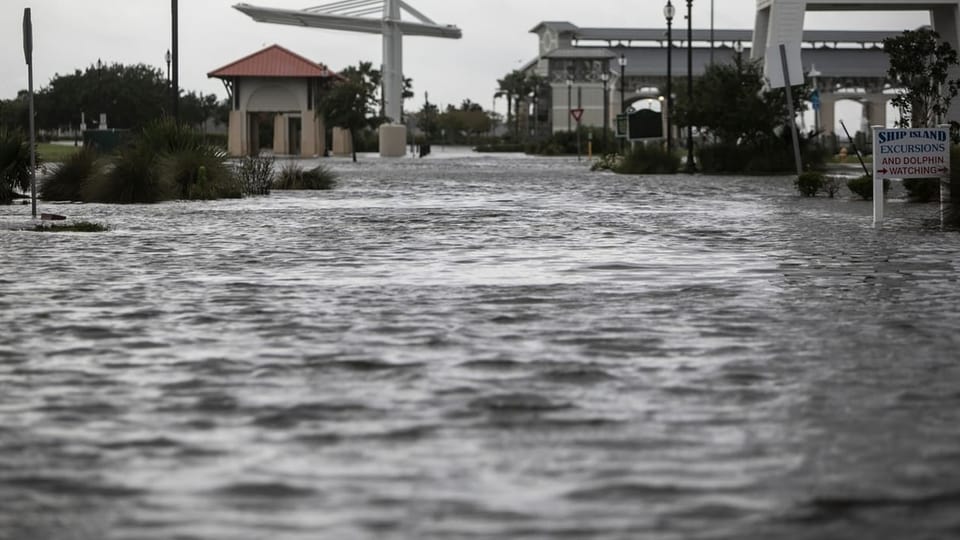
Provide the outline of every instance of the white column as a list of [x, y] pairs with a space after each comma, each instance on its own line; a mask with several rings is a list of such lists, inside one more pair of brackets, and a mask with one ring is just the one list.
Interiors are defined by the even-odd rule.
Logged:
[[403, 69], [402, 62], [402, 32], [395, 23], [399, 21], [401, 17], [399, 0], [386, 0], [384, 7], [383, 46], [383, 68], [385, 113], [392, 123], [400, 123], [402, 114]]

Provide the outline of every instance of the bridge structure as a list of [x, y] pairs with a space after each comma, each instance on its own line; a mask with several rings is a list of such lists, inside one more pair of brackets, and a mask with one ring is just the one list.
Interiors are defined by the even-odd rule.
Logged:
[[[583, 108], [582, 125], [596, 127], [604, 126], [604, 110], [608, 113], [610, 125], [617, 114], [643, 100], [653, 100], [658, 111], [666, 101], [667, 57], [671, 54], [672, 74], [675, 83], [686, 78], [687, 32], [674, 29], [672, 43], [668, 44], [666, 28], [588, 28], [561, 21], [545, 21], [530, 30], [539, 37], [539, 54], [522, 69], [547, 79], [546, 96], [537, 96], [534, 115], [539, 121], [522, 120], [538, 126], [541, 134], [568, 130], [569, 108]], [[882, 40], [901, 34], [893, 31], [803, 30], [801, 20], [800, 32], [794, 36], [799, 43], [802, 69], [808, 83], [817, 88], [820, 100], [816, 124], [828, 135], [835, 132], [835, 106], [841, 100], [852, 100], [862, 104], [862, 120], [858, 126], [850, 126], [853, 131], [864, 125], [888, 125], [887, 104], [896, 94], [896, 85], [887, 75], [889, 61], [882, 49]], [[768, 40], [776, 41], [779, 14], [772, 6], [762, 7], [776, 0], [760, 0], [756, 29], [693, 29], [691, 36], [693, 77], [701, 76], [711, 62], [728, 63], [739, 53], [745, 58], [763, 59]], [[685, 91], [685, 85], [673, 84], [674, 96]], [[621, 101], [621, 84], [625, 91]]]

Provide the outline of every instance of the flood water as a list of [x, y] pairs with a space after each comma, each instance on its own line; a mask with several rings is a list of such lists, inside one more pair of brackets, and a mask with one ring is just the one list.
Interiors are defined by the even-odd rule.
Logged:
[[[43, 234], [0, 229], [0, 539], [745, 539], [940, 539], [960, 537], [960, 235], [931, 228], [937, 207], [891, 201], [884, 231], [870, 229], [870, 203], [851, 199], [801, 199], [788, 177], [624, 176], [589, 172], [575, 160], [437, 153], [426, 160], [329, 161], [342, 178], [331, 192], [276, 192], [267, 198], [148, 206], [41, 205], [41, 210], [109, 224], [111, 231], [99, 234]], [[0, 207], [0, 222], [28, 217], [29, 206]]]

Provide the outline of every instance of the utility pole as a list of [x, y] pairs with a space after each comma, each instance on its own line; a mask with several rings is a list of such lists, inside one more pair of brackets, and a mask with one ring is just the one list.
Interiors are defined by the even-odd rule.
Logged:
[[173, 67], [172, 92], [173, 107], [172, 108], [174, 120], [178, 123], [180, 119], [179, 110], [179, 58], [178, 35], [178, 0], [171, 0], [172, 20], [172, 63]]

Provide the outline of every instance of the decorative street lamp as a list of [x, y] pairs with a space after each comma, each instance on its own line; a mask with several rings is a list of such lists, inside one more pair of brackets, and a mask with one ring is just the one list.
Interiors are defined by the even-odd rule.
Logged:
[[166, 78], [169, 87], [171, 72], [170, 73], [172, 58], [170, 50], [168, 49], [165, 54], [165, 58], [167, 69], [167, 76]]
[[605, 153], [609, 152], [608, 145], [609, 119], [609, 107], [608, 86], [610, 74], [607, 66], [601, 74], [601, 80], [603, 84], [603, 148]]
[[666, 93], [666, 148], [669, 154], [672, 149], [672, 131], [671, 120], [673, 110], [672, 93], [672, 21], [675, 15], [675, 9], [670, 0], [668, 0], [664, 8], [664, 14], [667, 24], [667, 70]]
[[566, 82], [568, 90], [568, 98], [567, 102], [568, 106], [567, 118], [568, 126], [568, 133], [572, 131], [572, 92], [573, 81], [569, 74]]
[[[620, 97], [621, 109], [620, 114], [626, 114], [625, 93], [625, 69], [627, 65], [627, 59], [624, 53], [621, 54], [618, 61], [620, 68]], [[625, 137], [621, 137], [620, 142], [621, 154], [625, 145]]]
[[[687, 0], [687, 78], [687, 97], [689, 105], [693, 103], [692, 55], [692, 6], [693, 0]], [[688, 121], [687, 146], [688, 154], [686, 166], [686, 173], [693, 173], [697, 171], [694, 162], [693, 135], [693, 129], [692, 122]]]

